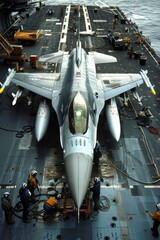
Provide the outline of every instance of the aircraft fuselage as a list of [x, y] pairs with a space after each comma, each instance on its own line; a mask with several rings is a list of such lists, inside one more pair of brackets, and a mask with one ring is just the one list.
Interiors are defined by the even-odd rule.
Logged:
[[[96, 76], [96, 72], [94, 58], [78, 46], [68, 55], [64, 55], [61, 68], [61, 79], [64, 83], [65, 89], [62, 85], [62, 90], [59, 96], [58, 103], [58, 119], [60, 127], [60, 139], [63, 150], [66, 173], [68, 181], [73, 197], [78, 208], [80, 207], [87, 191], [91, 175], [93, 160], [93, 151], [96, 144], [97, 134], [97, 126], [100, 113], [104, 105], [104, 100], [102, 100], [102, 96], [99, 97], [99, 88], [102, 92], [101, 82], [98, 83]], [[55, 109], [54, 102], [51, 103]]]

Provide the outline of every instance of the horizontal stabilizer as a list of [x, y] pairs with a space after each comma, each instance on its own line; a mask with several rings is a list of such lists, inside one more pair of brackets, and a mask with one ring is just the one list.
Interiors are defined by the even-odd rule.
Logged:
[[39, 58], [40, 63], [41, 62], [45, 62], [54, 63], [61, 63], [62, 61], [63, 56], [64, 52], [62, 51], [57, 51], [59, 52], [43, 55]]
[[91, 36], [97, 34], [93, 31], [80, 31], [79, 34], [83, 36]]
[[108, 63], [112, 63], [117, 62], [117, 59], [115, 57], [101, 53], [97, 52], [94, 51], [93, 54], [94, 54], [95, 64]]

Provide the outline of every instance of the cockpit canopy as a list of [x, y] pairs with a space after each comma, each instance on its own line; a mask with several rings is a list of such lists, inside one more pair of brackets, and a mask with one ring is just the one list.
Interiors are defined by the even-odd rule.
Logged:
[[69, 126], [71, 133], [75, 134], [76, 133], [80, 133], [84, 134], [87, 131], [88, 127], [88, 108], [85, 100], [83, 96], [78, 92], [73, 99], [69, 107]]

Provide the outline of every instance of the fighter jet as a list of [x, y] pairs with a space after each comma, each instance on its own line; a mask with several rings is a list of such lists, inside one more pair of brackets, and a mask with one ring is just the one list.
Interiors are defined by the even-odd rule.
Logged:
[[74, 49], [70, 52], [61, 51], [42, 56], [38, 61], [48, 63], [61, 63], [61, 69], [59, 73], [17, 73], [10, 70], [12, 77], [8, 76], [6, 80], [6, 84], [1, 84], [2, 88], [6, 86], [11, 81], [20, 87], [26, 89], [44, 97], [44, 101], [40, 103], [36, 119], [35, 134], [38, 142], [42, 139], [46, 131], [49, 120], [49, 108], [45, 99], [49, 99], [57, 115], [60, 131], [60, 141], [63, 151], [63, 156], [67, 180], [74, 200], [78, 210], [78, 212], [85, 197], [90, 181], [93, 163], [93, 155], [96, 144], [97, 136], [97, 127], [100, 114], [103, 108], [106, 114], [108, 125], [112, 134], [117, 142], [120, 137], [120, 122], [115, 97], [136, 87], [145, 82], [155, 95], [155, 91], [148, 78], [144, 70], [137, 74], [118, 74], [96, 73], [96, 64], [109, 63], [118, 62], [115, 57], [93, 51], [88, 53], [82, 48], [80, 40], [78, 40]]

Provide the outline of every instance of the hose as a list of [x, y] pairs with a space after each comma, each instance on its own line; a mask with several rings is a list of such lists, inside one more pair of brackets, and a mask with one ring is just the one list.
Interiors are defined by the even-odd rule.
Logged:
[[[119, 168], [113, 163], [108, 159], [106, 159], [112, 166], [113, 167], [118, 171], [124, 175], [128, 178], [136, 182], [146, 185], [150, 185], [158, 183], [160, 181], [160, 177], [158, 180], [150, 182], [141, 181], [134, 178], [129, 175], [123, 171]], [[103, 154], [104, 158], [105, 158], [105, 157]]]
[[99, 202], [98, 206], [99, 205], [98, 207], [100, 211], [106, 212], [107, 211], [110, 209], [110, 203], [109, 199], [105, 196], [100, 196]]
[[[59, 212], [55, 212], [55, 214], [49, 215], [46, 214], [45, 218], [44, 219], [45, 211], [44, 212], [43, 208], [39, 210], [39, 205], [44, 203], [46, 199], [46, 197], [55, 196], [58, 192], [55, 187], [50, 187], [49, 189], [48, 187], [47, 193], [43, 194], [42, 195], [40, 188], [39, 190], [39, 194], [35, 195], [35, 200], [34, 202], [30, 202], [29, 213], [29, 217], [36, 220], [40, 221], [51, 220], [53, 221], [59, 217], [61, 213], [58, 211]], [[22, 214], [19, 214], [23, 212], [23, 206], [21, 201], [19, 201], [14, 207], [14, 215], [19, 218], [22, 219], [23, 219]], [[55, 193], [48, 193], [51, 191], [55, 191]], [[45, 199], [41, 199], [43, 195], [44, 197], [45, 195]]]
[[32, 132], [33, 128], [34, 127], [30, 125], [26, 125], [24, 126], [23, 126], [22, 130], [17, 130], [9, 129], [1, 127], [0, 128], [1, 130], [11, 132], [15, 132], [16, 134], [16, 136], [15, 134], [16, 138], [22, 138], [25, 134], [26, 133]]
[[[160, 175], [157, 167], [152, 154], [151, 150], [150, 150], [148, 142], [142, 127], [139, 126], [140, 129], [143, 135], [144, 142], [146, 150], [147, 150], [148, 156], [151, 162], [151, 166], [152, 164], [155, 168], [157, 175], [159, 178], [157, 180], [149, 182], [141, 181], [132, 177], [125, 172], [123, 171], [119, 168], [110, 160], [103, 155], [103, 158], [107, 160], [112, 166], [113, 167], [119, 172], [126, 176], [128, 178], [138, 183], [146, 185], [150, 185], [158, 183], [160, 181], [160, 177], [159, 177]], [[129, 99], [130, 103], [134, 112], [137, 118], [137, 116], [138, 116], [136, 111], [134, 107], [130, 98]]]

